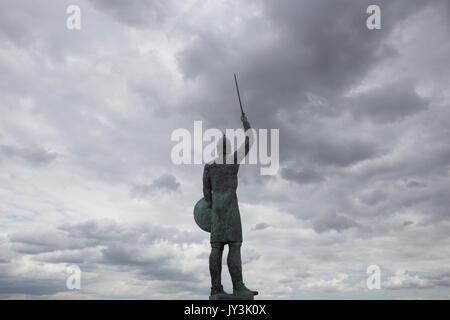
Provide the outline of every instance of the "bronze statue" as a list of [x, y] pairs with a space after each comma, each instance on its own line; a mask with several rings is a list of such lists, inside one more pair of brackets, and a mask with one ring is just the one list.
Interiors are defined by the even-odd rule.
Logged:
[[[210, 232], [211, 252], [209, 259], [209, 266], [212, 285], [210, 299], [252, 299], [259, 292], [250, 290], [246, 287], [243, 281], [241, 257], [242, 231], [241, 221], [236, 192], [238, 184], [238, 171], [241, 162], [248, 153], [253, 142], [253, 133], [249, 123], [242, 109], [237, 81], [235, 76], [241, 110], [241, 120], [246, 133], [245, 142], [240, 148], [233, 153], [230, 152], [230, 140], [224, 135], [217, 144], [217, 151], [218, 157], [210, 163], [205, 165], [203, 176], [203, 190], [204, 198], [197, 203], [194, 210], [194, 214], [197, 224], [204, 230]], [[233, 296], [225, 292], [221, 283], [222, 256], [225, 243], [229, 246], [227, 262], [233, 285]]]

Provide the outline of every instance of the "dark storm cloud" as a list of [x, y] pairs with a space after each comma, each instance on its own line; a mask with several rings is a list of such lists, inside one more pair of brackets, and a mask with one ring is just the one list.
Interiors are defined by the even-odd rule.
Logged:
[[323, 165], [333, 165], [346, 167], [361, 161], [372, 158], [382, 154], [383, 150], [374, 143], [357, 139], [351, 140], [332, 137], [330, 132], [329, 140], [325, 137], [319, 139], [321, 140], [311, 141], [305, 141], [305, 156], [314, 162], [317, 162]]
[[[197, 34], [189, 45], [179, 53], [179, 61], [183, 72], [188, 78], [201, 77], [208, 80], [201, 84], [208, 90], [208, 95], [221, 105], [215, 107], [220, 111], [220, 116], [227, 114], [228, 109], [219, 110], [235, 101], [232, 95], [227, 99], [222, 94], [232, 94], [233, 87], [228, 78], [222, 79], [226, 74], [237, 69], [249, 105], [254, 106], [260, 115], [254, 115], [258, 121], [261, 115], [267, 116], [281, 109], [296, 109], [301, 108], [307, 93], [312, 92], [330, 98], [334, 97], [350, 85], [358, 82], [377, 62], [386, 57], [386, 49], [383, 41], [395, 25], [404, 17], [416, 11], [419, 2], [391, 1], [383, 2], [383, 9], [388, 13], [393, 6], [398, 6], [399, 15], [384, 24], [381, 32], [371, 32], [365, 28], [366, 10], [371, 1], [284, 1], [280, 3], [268, 1], [263, 3], [263, 13], [267, 24], [257, 21], [239, 34], [240, 38], [236, 39], [237, 35], [204, 30], [191, 30]], [[255, 45], [250, 47], [241, 43], [247, 37], [251, 44], [254, 38], [261, 38], [260, 42], [255, 41]], [[201, 104], [195, 107], [207, 109], [199, 100]]]
[[131, 192], [130, 192], [133, 197], [137, 197], [142, 198], [147, 196], [158, 190], [169, 191], [176, 191], [179, 189], [180, 185], [175, 176], [167, 173], [162, 175], [156, 179], [150, 184], [136, 185], [132, 186]]
[[338, 232], [341, 232], [352, 227], [357, 226], [357, 223], [345, 216], [336, 214], [337, 213], [330, 213], [332, 214], [327, 214], [313, 219], [313, 226], [314, 230], [318, 233], [328, 232], [329, 231], [334, 230]]
[[100, 243], [124, 242], [122, 243], [141, 241], [146, 244], [150, 244], [162, 240], [167, 240], [178, 244], [185, 243], [191, 243], [200, 242], [202, 238], [198, 237], [197, 233], [181, 230], [175, 227], [148, 223], [136, 225], [124, 225], [112, 220], [100, 220], [93, 219], [82, 222], [67, 224], [60, 226], [59, 229], [64, 231], [76, 239], [84, 239]]
[[426, 184], [418, 181], [412, 180], [410, 182], [409, 180], [406, 186], [409, 188], [423, 188], [427, 186]]
[[[83, 271], [91, 270], [92, 266], [107, 265], [121, 272], [126, 272], [144, 280], [175, 281], [185, 281], [190, 282], [199, 280], [197, 272], [190, 272], [181, 267], [174, 253], [166, 250], [159, 250], [156, 246], [162, 241], [177, 245], [197, 243], [203, 242], [204, 238], [195, 233], [180, 230], [174, 227], [138, 224], [120, 224], [113, 220], [90, 220], [78, 223], [71, 223], [62, 225], [57, 229], [39, 230], [13, 233], [8, 237], [12, 250], [18, 253], [30, 255], [33, 261], [48, 263], [78, 263]], [[42, 295], [56, 293], [64, 290], [65, 279], [44, 284], [39, 280], [33, 280], [27, 289], [28, 279], [21, 276], [15, 276], [11, 274], [9, 279], [0, 279], [0, 285], [4, 285], [0, 292], [10, 294], [17, 293]]]
[[298, 171], [290, 168], [282, 168], [281, 173], [281, 175], [284, 179], [296, 182], [300, 184], [305, 184], [324, 181], [325, 178], [314, 170], [309, 168], [305, 168]]
[[[187, 232], [181, 232], [177, 228], [156, 226], [121, 226], [116, 223], [109, 237], [105, 238], [105, 234], [97, 233], [102, 238], [100, 244], [103, 248], [100, 250], [101, 256], [92, 260], [98, 263], [118, 267], [120, 270], [136, 274], [143, 277], [147, 280], [174, 281], [196, 281], [198, 275], [194, 272], [187, 272], [181, 268], [175, 256], [170, 252], [160, 252], [152, 247], [159, 240], [165, 240], [171, 243], [182, 244], [198, 242], [204, 239], [195, 239]], [[85, 235], [83, 225], [74, 225], [73, 228], [78, 229], [81, 233], [90, 238], [94, 236], [93, 232]], [[95, 221], [90, 221], [86, 222], [92, 224], [94, 229], [97, 229], [98, 225]]]
[[394, 161], [382, 161], [369, 165], [363, 170], [357, 173], [353, 178], [366, 181], [378, 179], [386, 181], [400, 179], [412, 179], [427, 178], [447, 176], [447, 171], [450, 165], [450, 144], [445, 140], [433, 141], [431, 136], [429, 141], [425, 141], [418, 144], [415, 149], [405, 156], [408, 158], [400, 158]]
[[100, 243], [103, 241], [134, 241], [138, 236], [138, 230], [134, 228], [130, 228], [122, 225], [111, 219], [90, 219], [90, 220], [74, 223], [69, 223], [59, 226], [58, 229], [63, 231], [67, 234], [69, 234], [75, 238], [82, 239], [88, 239]]
[[19, 279], [15, 278], [0, 277], [0, 294], [27, 294], [39, 296], [40, 295], [48, 295], [53, 294], [67, 290], [64, 279], [38, 279], [30, 277], [31, 278], [23, 278]]
[[387, 198], [388, 196], [388, 194], [380, 190], [376, 190], [372, 192], [367, 194], [361, 195], [360, 194], [359, 198], [363, 203], [367, 205], [372, 206], [376, 205]]
[[414, 223], [411, 221], [404, 221], [403, 224], [404, 228], [405, 227], [409, 225], [412, 225]]
[[112, 16], [116, 19], [130, 26], [137, 27], [161, 26], [170, 11], [173, 2], [164, 0], [146, 0], [129, 2], [118, 0], [90, 0], [91, 4], [95, 6], [99, 10]]
[[[115, 249], [117, 243], [140, 243], [143, 245], [150, 245], [160, 240], [166, 240], [177, 244], [202, 242], [203, 238], [196, 233], [180, 230], [174, 227], [169, 227], [149, 224], [131, 225], [123, 225], [111, 220], [90, 220], [82, 222], [61, 225], [58, 229], [23, 231], [9, 234], [8, 237], [12, 250], [16, 252], [34, 255], [62, 250], [67, 250], [63, 255], [71, 259], [71, 255], [74, 255], [74, 259], [78, 259], [79, 249], [92, 248], [105, 245], [109, 247], [104, 251], [108, 253], [121, 252]], [[55, 257], [48, 256], [52, 259]]]
[[427, 274], [424, 278], [429, 280], [435, 284], [433, 285], [446, 286], [450, 286], [450, 271], [447, 270], [445, 271], [435, 273]]
[[143, 268], [139, 271], [139, 275], [143, 276], [146, 279], [150, 280], [169, 281], [175, 286], [177, 285], [176, 282], [181, 281], [186, 283], [182, 287], [191, 287], [187, 284], [195, 282], [200, 280], [198, 272], [187, 272], [181, 269], [180, 266], [169, 267], [165, 265], [159, 263], [148, 267]]
[[36, 254], [46, 252], [50, 252], [63, 249], [76, 249], [94, 246], [99, 242], [88, 239], [78, 238], [72, 238], [67, 233], [52, 229], [49, 230], [32, 230], [16, 232], [9, 235], [9, 240], [12, 245], [12, 249], [17, 252], [28, 254]]
[[0, 158], [5, 157], [12, 158], [16, 160], [22, 161], [33, 166], [41, 166], [49, 164], [57, 158], [58, 154], [44, 149], [38, 148], [24, 148], [8, 145], [0, 145]]
[[1, 3], [6, 9], [0, 11], [0, 36], [11, 40], [20, 46], [26, 46], [33, 42], [34, 29], [32, 25], [37, 22], [36, 16], [39, 16], [37, 9], [39, 5], [38, 2], [30, 2], [6, 0]]
[[429, 103], [416, 93], [413, 86], [406, 81], [406, 83], [399, 82], [401, 83], [390, 84], [384, 87], [373, 89], [358, 95], [349, 101], [352, 112], [357, 118], [361, 117], [370, 119], [375, 121], [386, 122], [391, 122], [400, 120], [405, 117], [412, 115], [425, 109]]
[[[97, 261], [100, 254], [100, 250], [92, 245], [90, 247], [86, 247], [82, 249], [68, 249], [64, 248], [61, 250], [57, 250], [33, 255], [32, 260], [50, 263], [80, 264], [88, 263], [90, 262]], [[30, 253], [33, 254], [33, 252]]]
[[[362, 161], [376, 157], [384, 152], [377, 142], [354, 138], [345, 138], [329, 129], [323, 132], [315, 130], [310, 121], [318, 116], [337, 116], [348, 108], [340, 107], [343, 103], [343, 95], [353, 86], [359, 83], [380, 62], [396, 55], [395, 49], [385, 41], [396, 25], [425, 5], [420, 1], [380, 1], [384, 13], [382, 30], [371, 32], [365, 27], [366, 9], [371, 1], [298, 1], [274, 2], [263, 2], [261, 19], [242, 24], [239, 35], [228, 32], [201, 30], [188, 30], [195, 35], [178, 54], [179, 65], [185, 77], [196, 83], [203, 94], [188, 98], [185, 103], [190, 115], [195, 110], [208, 121], [208, 125], [238, 127], [238, 123], [233, 108], [236, 102], [231, 73], [237, 70], [244, 103], [249, 119], [254, 127], [280, 129], [280, 162], [284, 162], [301, 158], [306, 166], [313, 163], [346, 167]], [[376, 99], [375, 94], [364, 97], [371, 105], [359, 105], [358, 113], [382, 119], [391, 116], [395, 120], [424, 108], [424, 102], [409, 88], [385, 88], [380, 103]], [[325, 104], [310, 106], [313, 95], [318, 96]], [[376, 109], [380, 105], [384, 108]]]
[[270, 225], [266, 223], [257, 223], [252, 230], [263, 230], [269, 227], [270, 227]]
[[181, 292], [185, 292], [189, 294], [189, 295], [193, 294], [197, 294], [199, 296], [203, 296], [207, 294], [207, 290], [205, 290], [197, 281], [196, 283], [184, 281], [175, 281], [174, 280], [173, 285], [164, 287], [161, 290], [162, 293], [166, 293], [171, 295], [172, 296], [180, 293]]
[[152, 185], [156, 188], [161, 189], [174, 190], [174, 191], [179, 189], [180, 183], [178, 183], [175, 176], [171, 174], [163, 174], [155, 180], [153, 181]]
[[[17, 0], [4, 0], [1, 7], [8, 8], [0, 11], [0, 40], [4, 38], [6, 44], [13, 44], [19, 48], [30, 50], [31, 47], [35, 54], [44, 53], [41, 59], [59, 61], [63, 58], [64, 54], [79, 52], [86, 53], [93, 48], [87, 44], [92, 35], [98, 34], [96, 29], [92, 28], [88, 31], [82, 30], [87, 26], [93, 27], [96, 24], [90, 18], [88, 6], [84, 0], [80, 0], [75, 3], [69, 0], [54, 1], [44, 0], [35, 1]], [[66, 12], [67, 7], [74, 4], [79, 5], [82, 9], [82, 29], [77, 31], [76, 35], [66, 28], [66, 20], [69, 15]], [[23, 76], [19, 77], [24, 81], [29, 80]], [[31, 83], [31, 89], [38, 83]], [[18, 76], [14, 71], [10, 75]], [[39, 46], [39, 50], [35, 49]]]
[[103, 249], [101, 251], [103, 255], [104, 263], [113, 265], [144, 266], [150, 268], [158, 266], [162, 266], [168, 263], [171, 257], [169, 254], [163, 255], [159, 255], [152, 257], [143, 257], [141, 251], [136, 247], [125, 244], [112, 243]]

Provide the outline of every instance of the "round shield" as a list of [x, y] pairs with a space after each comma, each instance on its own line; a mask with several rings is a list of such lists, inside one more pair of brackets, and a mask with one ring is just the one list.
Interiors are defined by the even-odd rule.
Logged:
[[211, 209], [204, 198], [201, 198], [196, 204], [194, 208], [194, 218], [198, 226], [203, 230], [207, 232], [211, 232]]

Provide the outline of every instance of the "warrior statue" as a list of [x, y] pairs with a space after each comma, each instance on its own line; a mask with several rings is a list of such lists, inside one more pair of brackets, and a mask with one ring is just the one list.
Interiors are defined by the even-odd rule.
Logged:
[[[205, 165], [203, 176], [203, 192], [204, 198], [198, 202], [194, 211], [195, 218], [200, 227], [210, 233], [211, 252], [209, 258], [209, 266], [212, 285], [210, 299], [251, 299], [259, 292], [250, 290], [246, 287], [243, 281], [241, 257], [242, 231], [241, 221], [236, 192], [238, 181], [238, 172], [240, 164], [248, 153], [254, 140], [253, 131], [242, 109], [241, 103], [241, 119], [246, 134], [245, 143], [232, 153], [230, 140], [225, 135], [217, 142], [217, 159]], [[225, 244], [229, 246], [227, 261], [228, 270], [231, 276], [233, 287], [233, 296], [225, 292], [221, 283], [222, 256]], [[235, 79], [238, 92], [239, 102], [241, 102], [236, 77]]]

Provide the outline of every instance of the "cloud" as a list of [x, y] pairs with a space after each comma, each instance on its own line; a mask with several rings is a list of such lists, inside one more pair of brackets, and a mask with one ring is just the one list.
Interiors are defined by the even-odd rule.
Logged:
[[261, 256], [261, 254], [254, 250], [247, 250], [243, 252], [242, 263], [244, 265], [246, 265], [252, 262], [259, 260]]
[[380, 88], [372, 89], [366, 92], [361, 93], [350, 99], [349, 103], [351, 106], [352, 113], [358, 118], [367, 118], [374, 121], [385, 122], [394, 122], [426, 109], [428, 103], [425, 99], [418, 95], [413, 86], [407, 82], [403, 81], [398, 83], [390, 84]]
[[282, 168], [281, 173], [281, 175], [284, 179], [296, 182], [300, 184], [305, 184], [323, 181], [325, 178], [314, 170], [312, 169], [307, 169], [305, 168], [298, 171], [295, 170], [290, 168]]
[[344, 273], [339, 273], [333, 278], [328, 280], [320, 279], [310, 279], [304, 282], [300, 287], [301, 289], [306, 290], [323, 290], [326, 292], [346, 292], [354, 290], [349, 281], [349, 276]]
[[91, 219], [86, 221], [61, 225], [58, 229], [71, 236], [77, 239], [83, 239], [100, 244], [106, 242], [127, 242], [142, 241], [145, 243], [154, 243], [163, 240], [173, 242], [178, 244], [199, 242], [200, 238], [191, 232], [179, 230], [175, 227], [154, 224], [147, 222], [136, 225], [132, 224], [121, 224], [114, 220], [108, 219], [103, 219], [99, 220]]
[[415, 222], [409, 221], [404, 221], [403, 224], [403, 226], [406, 226], [411, 225]]
[[153, 26], [157, 27], [164, 23], [167, 16], [171, 11], [173, 5], [170, 1], [152, 0], [146, 0], [134, 3], [130, 5], [116, 0], [96, 0], [94, 1], [90, 1], [98, 10], [106, 13], [112, 16], [119, 21], [127, 25], [135, 27], [148, 27]]
[[80, 249], [86, 247], [95, 245], [98, 242], [87, 239], [73, 239], [66, 233], [50, 229], [42, 229], [40, 230], [31, 230], [12, 233], [9, 236], [9, 241], [11, 242], [13, 250], [20, 253], [32, 254], [36, 254], [45, 252], [49, 252], [61, 249]]
[[132, 187], [131, 194], [134, 197], [144, 197], [149, 195], [156, 191], [160, 190], [167, 191], [175, 191], [179, 190], [180, 184], [176, 179], [174, 175], [165, 173], [156, 179], [150, 184], [135, 185]]
[[106, 248], [102, 249], [103, 258], [106, 263], [116, 265], [124, 265], [139, 266], [143, 266], [147, 268], [153, 268], [162, 265], [167, 264], [170, 257], [167, 253], [163, 253], [156, 256], [146, 255], [144, 250], [142, 250], [123, 244], [111, 244]]
[[376, 190], [374, 191], [369, 193], [363, 194], [359, 196], [360, 201], [369, 206], [374, 206], [386, 199], [388, 196], [388, 194], [380, 190]]
[[7, 157], [22, 161], [30, 165], [35, 166], [40, 166], [47, 165], [53, 161], [58, 157], [58, 153], [51, 152], [44, 149], [37, 148], [33, 149], [27, 148], [22, 148], [14, 146], [8, 145], [0, 145], [0, 158], [3, 157], [3, 158]]
[[359, 162], [375, 157], [381, 153], [381, 150], [378, 150], [378, 147], [371, 143], [356, 140], [354, 141], [336, 141], [334, 144], [329, 141], [319, 141], [314, 150], [312, 150], [311, 157], [314, 160], [318, 161], [323, 164], [328, 164], [346, 167]]
[[411, 181], [407, 181], [409, 182], [405, 185], [409, 188], [423, 188], [427, 186], [425, 183], [422, 183], [418, 181], [412, 180]]
[[329, 231], [334, 230], [338, 232], [341, 232], [352, 227], [358, 226], [356, 222], [350, 219], [345, 216], [336, 214], [337, 213], [328, 214], [313, 219], [313, 226], [314, 230], [318, 233], [328, 232]]
[[442, 286], [446, 287], [450, 286], [450, 274], [447, 270], [438, 272], [409, 272], [403, 269], [399, 269], [394, 275], [388, 277], [387, 280], [381, 283], [382, 287], [387, 289], [394, 290], [420, 288], [431, 288], [437, 286]]
[[269, 227], [270, 227], [270, 225], [265, 223], [257, 223], [252, 230], [263, 230]]
[[55, 294], [62, 291], [66, 290], [64, 282], [56, 279], [41, 279], [27, 278], [20, 280], [2, 277], [0, 279], [0, 294], [24, 294], [24, 293], [37, 296], [42, 295], [48, 295]]
[[177, 182], [177, 181], [175, 176], [171, 174], [163, 174], [153, 182], [153, 186], [160, 189], [177, 190], [181, 184]]
[[[199, 243], [202, 239], [189, 234], [176, 228], [156, 225], [130, 224], [120, 224], [113, 220], [90, 220], [79, 223], [62, 225], [57, 229], [36, 230], [32, 232], [18, 232], [10, 235], [9, 240], [12, 250], [18, 254], [27, 255], [44, 265], [59, 264], [66, 265], [76, 263], [83, 272], [92, 273], [99, 266], [104, 266], [111, 270], [127, 273], [138, 279], [149, 281], [153, 280], [173, 282], [192, 282], [200, 280], [195, 270], [179, 263], [180, 255], [184, 255], [180, 245], [188, 242], [192, 244]], [[10, 270], [5, 273], [18, 279], [13, 283], [6, 278], [0, 280], [5, 286], [2, 293], [24, 293], [34, 295], [41, 295], [62, 292], [66, 291], [63, 273], [49, 284], [38, 289], [40, 279], [32, 281], [24, 275], [14, 275], [14, 270]], [[88, 288], [93, 282], [88, 278], [84, 286]], [[29, 281], [30, 287], [25, 287]], [[254, 254], [252, 260], [257, 259]]]
[[411, 275], [406, 272], [408, 271], [400, 271], [395, 275], [390, 277], [382, 283], [383, 288], [392, 289], [415, 288], [424, 288], [431, 287], [431, 283], [429, 280], [422, 278], [417, 275]]

